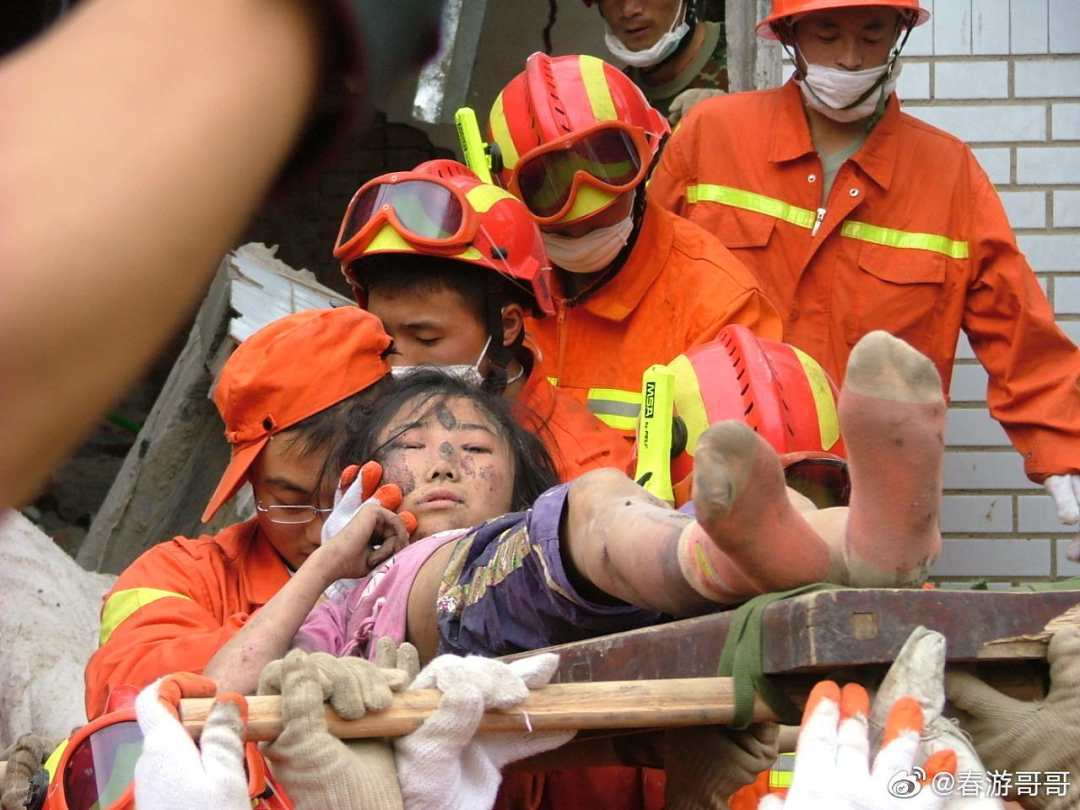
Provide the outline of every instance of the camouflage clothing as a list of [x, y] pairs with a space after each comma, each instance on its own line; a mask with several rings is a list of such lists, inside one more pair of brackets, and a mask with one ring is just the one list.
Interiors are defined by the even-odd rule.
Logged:
[[627, 68], [626, 73], [642, 90], [651, 104], [663, 114], [668, 116], [670, 104], [679, 93], [692, 88], [718, 89], [728, 91], [728, 78], [726, 62], [726, 42], [725, 27], [723, 21], [705, 21], [701, 23], [705, 28], [705, 36], [700, 49], [687, 66], [673, 79], [660, 85], [650, 85], [644, 79], [643, 70], [635, 68]]

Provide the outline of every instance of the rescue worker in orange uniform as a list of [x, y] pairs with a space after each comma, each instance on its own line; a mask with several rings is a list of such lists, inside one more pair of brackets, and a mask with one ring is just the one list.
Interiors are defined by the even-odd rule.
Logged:
[[628, 77], [598, 58], [582, 55], [550, 57], [537, 52], [528, 58], [525, 69], [502, 88], [489, 113], [489, 132], [498, 156], [499, 182], [525, 202], [541, 229], [547, 253], [554, 267], [555, 317], [530, 320], [528, 327], [540, 350], [539, 367], [561, 391], [569, 392], [606, 424], [632, 439], [638, 416], [642, 373], [652, 364], [669, 361], [692, 346], [710, 341], [725, 324], [740, 323], [764, 338], [781, 338], [778, 313], [747, 269], [711, 234], [645, 199], [645, 184], [656, 153], [670, 128]]
[[516, 420], [545, 443], [561, 481], [568, 481], [593, 468], [612, 467], [627, 471], [633, 450], [619, 433], [604, 425], [570, 395], [556, 390], [537, 368], [534, 351], [526, 344], [525, 313], [541, 318], [555, 314], [550, 288], [551, 271], [537, 227], [523, 203], [503, 189], [483, 182], [467, 167], [450, 159], [424, 162], [413, 171], [378, 176], [358, 189], [346, 211], [334, 252], [361, 305], [377, 316], [396, 343], [389, 359], [392, 366], [434, 365], [455, 368], [465, 376], [513, 400]]
[[[340, 578], [358, 576], [404, 545], [404, 532], [386, 533], [387, 540], [378, 550], [358, 542], [351, 524], [322, 547], [319, 532], [332, 504], [334, 483], [322, 481], [323, 466], [334, 444], [390, 382], [387, 354], [392, 343], [375, 316], [352, 307], [294, 313], [271, 323], [242, 343], [224, 366], [213, 394], [232, 447], [232, 458], [202, 517], [205, 522], [247, 482], [253, 487], [256, 517], [197, 539], [178, 537], [149, 549], [126, 569], [103, 600], [99, 649], [92, 655], [86, 670], [86, 712], [91, 720], [104, 712], [110, 692], [125, 686], [142, 688], [161, 676], [180, 671], [199, 672], [217, 680], [222, 690], [253, 694], [256, 684], [230, 682], [229, 662], [244, 652], [229, 644], [261, 610], [272, 620], [275, 601], [309, 600], [312, 605], [329, 584]], [[396, 516], [372, 506], [368, 516], [390, 524]], [[279, 627], [290, 638], [297, 628]], [[374, 495], [376, 481], [366, 488]]]
[[780, 40], [793, 56], [797, 71], [782, 88], [709, 99], [696, 107], [668, 143], [650, 185], [650, 200], [711, 230], [749, 266], [784, 316], [784, 339], [806, 351], [840, 380], [852, 345], [864, 334], [880, 328], [900, 337], [933, 360], [948, 391], [957, 340], [962, 328], [989, 375], [988, 405], [1024, 459], [1028, 477], [1047, 486], [1065, 523], [1080, 519], [1080, 353], [1058, 326], [1042, 289], [1018, 247], [997, 194], [969, 148], [958, 139], [902, 112], [894, 88], [901, 66], [899, 55], [911, 30], [930, 17], [917, 0], [774, 0], [771, 14], [757, 25], [760, 37]]

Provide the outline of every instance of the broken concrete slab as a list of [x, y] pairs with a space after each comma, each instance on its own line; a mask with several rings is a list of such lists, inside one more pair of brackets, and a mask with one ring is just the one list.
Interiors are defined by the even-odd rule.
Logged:
[[13, 742], [20, 735], [31, 731], [57, 740], [85, 722], [83, 671], [87, 660], [98, 644], [100, 601], [116, 577], [84, 571], [47, 536], [18, 511], [0, 509], [0, 636], [3, 640], [3, 654], [0, 658], [0, 750]]

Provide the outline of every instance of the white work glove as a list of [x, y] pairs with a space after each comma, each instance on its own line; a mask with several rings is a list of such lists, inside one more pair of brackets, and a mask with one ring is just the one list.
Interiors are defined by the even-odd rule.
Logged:
[[849, 684], [842, 690], [835, 682], [823, 681], [814, 687], [807, 704], [797, 746], [792, 785], [785, 800], [773, 795], [763, 797], [758, 810], [901, 810], [941, 810], [946, 798], [937, 796], [929, 783], [941, 772], [955, 773], [956, 760], [951, 751], [933, 754], [918, 771], [914, 767], [921, 761], [920, 738], [923, 728], [923, 718], [918, 702], [911, 698], [900, 698], [890, 711], [882, 747], [870, 767], [870, 748], [868, 722], [869, 697], [861, 685]]
[[725, 95], [725, 91], [717, 88], [690, 88], [680, 93], [674, 98], [669, 106], [668, 119], [670, 124], [673, 128], [689, 111], [696, 104], [706, 99], [721, 95]]
[[[383, 473], [381, 463], [370, 461], [361, 466], [350, 465], [342, 471], [334, 497], [334, 508], [323, 523], [320, 543], [326, 543], [342, 532], [365, 504], [372, 502], [377, 503], [384, 508], [395, 512], [400, 508], [403, 498], [400, 487], [395, 484], [380, 485]], [[324, 592], [328, 599], [343, 592], [351, 591], [357, 580], [353, 579], [340, 579], [331, 584]], [[416, 530], [417, 522], [411, 512], [403, 511], [398, 513], [410, 535]]]
[[378, 641], [376, 663], [353, 657], [337, 658], [325, 653], [307, 653], [294, 649], [284, 659], [267, 664], [260, 677], [259, 694], [281, 694], [283, 729], [278, 737], [262, 749], [297, 810], [313, 810], [359, 808], [366, 810], [399, 810], [402, 806], [391, 748], [383, 738], [343, 741], [328, 731], [324, 704], [328, 701], [338, 715], [347, 720], [358, 719], [369, 710], [383, 710], [392, 704], [392, 692], [404, 688], [419, 667], [416, 649], [407, 643], [398, 648], [389, 637]]
[[[1036, 789], [1038, 796], [1023, 796], [1024, 807], [1057, 810], [1075, 807], [1080, 789], [1080, 629], [1072, 627], [1057, 631], [1051, 639], [1047, 655], [1051, 678], [1049, 692], [1042, 701], [1022, 701], [1006, 696], [966, 671], [950, 673], [947, 684], [949, 701], [962, 713], [960, 717], [962, 728], [970, 734], [980, 755], [991, 769], [1011, 773], [1036, 773], [1043, 784]], [[1047, 789], [1046, 774], [1060, 774], [1069, 773], [1066, 795]], [[1019, 794], [1015, 778], [1011, 788]]]
[[[1044, 481], [1044, 487], [1054, 500], [1059, 521], [1063, 524], [1070, 525], [1080, 523], [1080, 475], [1076, 474], [1049, 475]], [[1068, 558], [1075, 562], [1080, 562], [1080, 537], [1072, 542], [1067, 552]]]
[[493, 806], [501, 778], [500, 770], [507, 764], [561, 746], [573, 738], [575, 732], [521, 733], [476, 733], [483, 714], [488, 709], [510, 709], [525, 700], [530, 689], [547, 685], [557, 668], [558, 655], [547, 653], [508, 663], [476, 656], [463, 657], [444, 655], [435, 659], [422, 670], [409, 689], [436, 688], [443, 692], [438, 709], [412, 734], [395, 740], [398, 778], [407, 810], [474, 810]]
[[[892, 707], [903, 696], [913, 697], [922, 707], [925, 729], [922, 738], [922, 752], [928, 756], [947, 749], [954, 752], [957, 760], [957, 772], [963, 774], [966, 786], [957, 783], [944, 806], [947, 810], [1001, 810], [1003, 804], [992, 792], [985, 768], [969, 739], [952, 720], [944, 716], [945, 694], [946, 638], [941, 634], [921, 626], [913, 630], [875, 694], [870, 713], [871, 743], [875, 746], [880, 744]], [[978, 790], [972, 790], [976, 780], [982, 780]], [[944, 793], [949, 794], [940, 783], [938, 788]]]
[[142, 751], [135, 766], [135, 803], [139, 810], [251, 810], [245, 769], [244, 734], [247, 718], [247, 709], [245, 699], [236, 693], [219, 694], [204, 727], [198, 747], [178, 719], [178, 703], [181, 698], [214, 697], [217, 685], [211, 679], [189, 673], [178, 673], [157, 680], [139, 693], [135, 703], [137, 721], [144, 736]]

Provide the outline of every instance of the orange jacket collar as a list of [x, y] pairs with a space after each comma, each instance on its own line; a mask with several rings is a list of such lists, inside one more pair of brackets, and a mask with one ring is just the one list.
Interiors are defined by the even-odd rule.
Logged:
[[[899, 101], [895, 93], [887, 100], [885, 112], [872, 131], [863, 146], [852, 159], [874, 182], [887, 191], [890, 186], [898, 155], [898, 144], [897, 134], [901, 113]], [[779, 91], [783, 98], [779, 120], [773, 130], [773, 139], [769, 161], [778, 163], [794, 160], [815, 152], [800, 91], [795, 79], [790, 79]]]
[[674, 232], [670, 219], [673, 215], [648, 201], [634, 247], [625, 263], [612, 278], [597, 291], [583, 300], [582, 306], [593, 315], [611, 321], [619, 322], [624, 320], [635, 310], [650, 287], [661, 273], [667, 261], [673, 242]]

